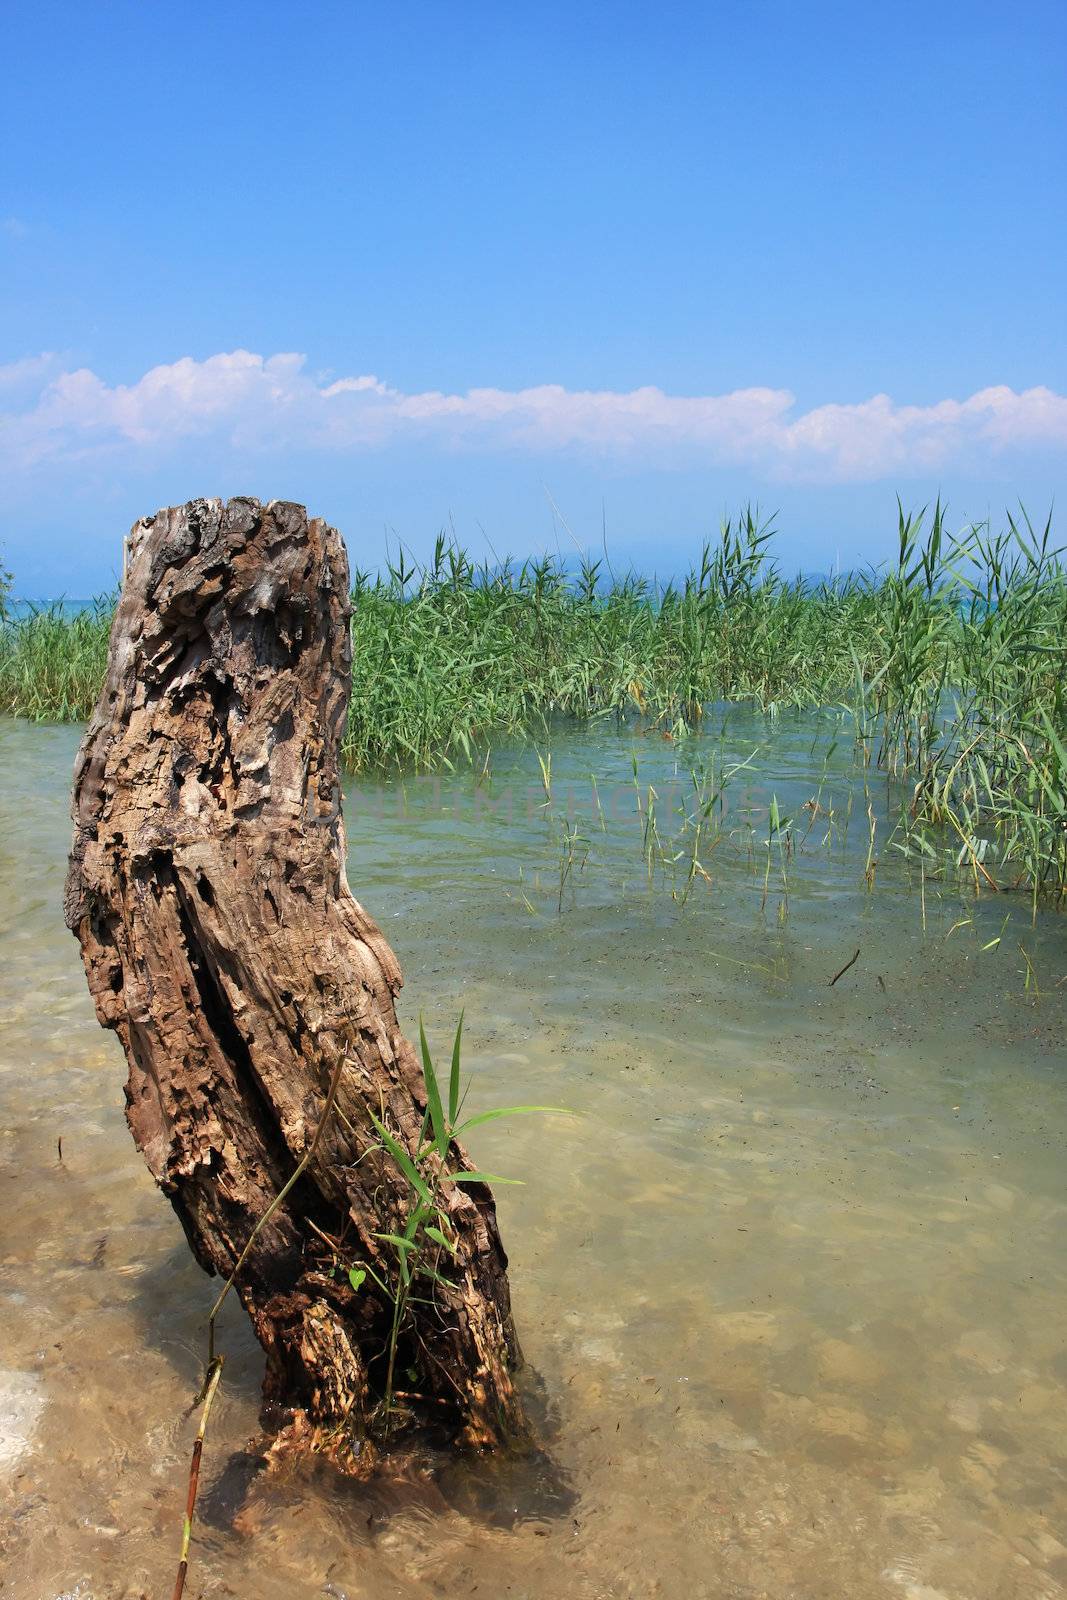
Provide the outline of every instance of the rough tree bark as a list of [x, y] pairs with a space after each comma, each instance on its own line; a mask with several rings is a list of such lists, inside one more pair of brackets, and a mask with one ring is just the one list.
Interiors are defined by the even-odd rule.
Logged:
[[[351, 685], [348, 568], [339, 533], [295, 504], [199, 500], [144, 519], [132, 529], [128, 571], [112, 631], [107, 679], [76, 764], [66, 917], [78, 940], [100, 1023], [118, 1033], [128, 1058], [127, 1118], [135, 1141], [179, 1217], [199, 1263], [228, 1278], [255, 1225], [310, 1146], [339, 1056], [346, 1057], [326, 1135], [298, 1184], [259, 1234], [235, 1285], [267, 1355], [264, 1396], [274, 1429], [359, 1471], [373, 1455], [370, 1424], [381, 1394], [391, 1306], [368, 1278], [356, 1294], [338, 1260], [389, 1261], [376, 1232], [399, 1230], [409, 1205], [408, 1185], [372, 1130], [371, 1109], [414, 1151], [426, 1104], [421, 1073], [393, 1009], [402, 976], [392, 950], [345, 882], [338, 749]], [[504, 1256], [489, 1188], [444, 1183], [459, 1252], [401, 1356], [435, 1424], [447, 1419], [462, 1442], [491, 1447], [523, 1427], [511, 1376], [517, 1361]], [[453, 1145], [451, 1168], [471, 1170], [464, 1151]]]

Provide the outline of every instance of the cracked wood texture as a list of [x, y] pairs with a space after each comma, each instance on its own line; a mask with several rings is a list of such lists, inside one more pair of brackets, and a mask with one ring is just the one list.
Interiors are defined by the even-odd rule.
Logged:
[[[344, 1265], [362, 1258], [384, 1275], [389, 1249], [374, 1234], [401, 1230], [410, 1201], [408, 1185], [372, 1130], [371, 1109], [414, 1152], [426, 1106], [421, 1071], [394, 1012], [401, 976], [394, 952], [347, 887], [340, 802], [339, 747], [352, 680], [348, 563], [339, 533], [295, 504], [198, 500], [139, 521], [130, 534], [128, 570], [112, 630], [106, 683], [77, 760], [73, 794], [74, 839], [66, 892], [66, 921], [78, 940], [99, 1022], [119, 1034], [128, 1061], [127, 1119], [136, 1144], [177, 1213], [199, 1263], [228, 1278], [255, 1225], [311, 1145], [335, 1067], [343, 1054], [335, 1111], [309, 1167], [258, 1237], [235, 1285], [266, 1354], [265, 1415], [283, 1445], [325, 1451], [350, 1471], [364, 1471], [374, 1455], [372, 1419], [383, 1388], [391, 1305], [370, 1280], [352, 1292]], [[518, 1362], [503, 1249], [489, 1188], [444, 1182], [444, 1194], [459, 1250], [400, 1346], [398, 1370], [417, 1369], [415, 1408], [461, 1443], [493, 1447], [524, 1428], [511, 1374]], [[464, 1150], [453, 1145], [451, 1170], [471, 1169]]]

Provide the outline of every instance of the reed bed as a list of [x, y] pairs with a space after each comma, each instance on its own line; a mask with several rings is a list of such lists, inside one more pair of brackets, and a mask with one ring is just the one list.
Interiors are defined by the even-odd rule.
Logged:
[[[515, 732], [538, 736], [560, 719], [636, 718], [681, 739], [698, 730], [710, 702], [749, 702], [774, 716], [789, 708], [846, 707], [852, 719], [860, 771], [884, 769], [895, 780], [901, 805], [895, 845], [933, 872], [951, 839], [958, 864], [979, 889], [1017, 887], [1062, 901], [1067, 892], [1067, 709], [1064, 686], [1067, 627], [1067, 576], [1049, 527], [1010, 515], [999, 533], [984, 523], [950, 535], [940, 504], [930, 517], [898, 514], [898, 561], [888, 570], [853, 573], [821, 582], [784, 577], [773, 556], [773, 527], [751, 510], [726, 523], [683, 581], [665, 584], [612, 569], [606, 556], [570, 571], [556, 558], [477, 567], [460, 547], [441, 538], [426, 569], [399, 562], [380, 574], [355, 573], [352, 629], [355, 672], [343, 757], [351, 770], [418, 769], [483, 759], [492, 739]], [[82, 720], [90, 714], [103, 676], [112, 600], [71, 615], [58, 606], [12, 615], [0, 596], [0, 710], [39, 720]]]
[[0, 605], [0, 711], [41, 722], [85, 721], [91, 715], [104, 680], [114, 597], [102, 597], [87, 608], [71, 611], [60, 602], [46, 606], [28, 606], [13, 612]]

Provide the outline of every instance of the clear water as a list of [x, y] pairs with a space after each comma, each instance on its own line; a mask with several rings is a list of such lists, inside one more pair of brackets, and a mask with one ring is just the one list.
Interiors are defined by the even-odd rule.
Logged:
[[[521, 1118], [479, 1130], [479, 1164], [527, 1180], [498, 1194], [542, 1455], [520, 1462], [411, 1460], [369, 1488], [309, 1468], [275, 1479], [252, 1474], [244, 1446], [256, 1434], [259, 1356], [237, 1309], [225, 1324], [226, 1380], [209, 1431], [189, 1596], [498, 1597], [563, 1600], [658, 1596], [792, 1600], [1052, 1600], [1067, 1593], [1067, 1050], [1067, 923], [1005, 895], [974, 902], [943, 883], [920, 887], [900, 853], [885, 849], [887, 795], [875, 782], [876, 888], [865, 886], [869, 823], [861, 784], [844, 834], [850, 750], [830, 756], [820, 804], [838, 812], [828, 843], [825, 808], [794, 858], [766, 845], [770, 795], [806, 829], [831, 733], [814, 719], [734, 718], [685, 750], [607, 728], [555, 739], [550, 808], [534, 751], [497, 750], [490, 775], [368, 787], [348, 795], [349, 879], [402, 958], [408, 1026], [421, 1008], [442, 1046], [462, 1005], [478, 1104], [554, 1101], [584, 1113], [573, 1119]], [[163, 1596], [173, 1582], [210, 1283], [191, 1262], [176, 1220], [150, 1180], [123, 1124], [121, 1051], [96, 1025], [60, 904], [68, 836], [67, 791], [78, 732], [0, 722], [0, 1366], [0, 1588], [15, 1600]], [[648, 877], [630, 762], [656, 789], [659, 832], [669, 837], [670, 780], [696, 760], [736, 762], [759, 751], [736, 781], [685, 905], [658, 868]], [[574, 862], [560, 901], [560, 839], [575, 824]], [[858, 948], [859, 958], [833, 988], [827, 982]]]

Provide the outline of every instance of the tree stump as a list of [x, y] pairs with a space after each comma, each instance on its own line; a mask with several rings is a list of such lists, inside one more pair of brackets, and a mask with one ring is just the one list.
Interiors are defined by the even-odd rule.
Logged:
[[[387, 1272], [389, 1247], [375, 1235], [401, 1231], [410, 1203], [409, 1184], [375, 1132], [371, 1112], [414, 1154], [427, 1106], [416, 1054], [399, 1030], [394, 1003], [402, 980], [394, 952], [347, 887], [338, 754], [352, 680], [348, 567], [340, 534], [293, 503], [196, 500], [141, 520], [130, 533], [128, 571], [112, 629], [107, 679], [76, 763], [66, 920], [78, 939], [99, 1022], [119, 1034], [128, 1061], [127, 1118], [135, 1143], [180, 1218], [192, 1250], [205, 1271], [229, 1278], [255, 1227], [311, 1146], [336, 1069], [335, 1109], [306, 1171], [257, 1236], [234, 1284], [266, 1353], [265, 1416], [285, 1440], [327, 1452], [349, 1470], [362, 1471], [373, 1455], [393, 1306], [371, 1278], [353, 1290], [343, 1263], [360, 1259]], [[488, 1186], [441, 1184], [456, 1247], [426, 1307], [403, 1336], [398, 1368], [415, 1372], [410, 1407], [466, 1444], [490, 1448], [524, 1427], [511, 1375], [518, 1363], [504, 1253]], [[448, 1171], [473, 1170], [463, 1149], [451, 1145]]]

